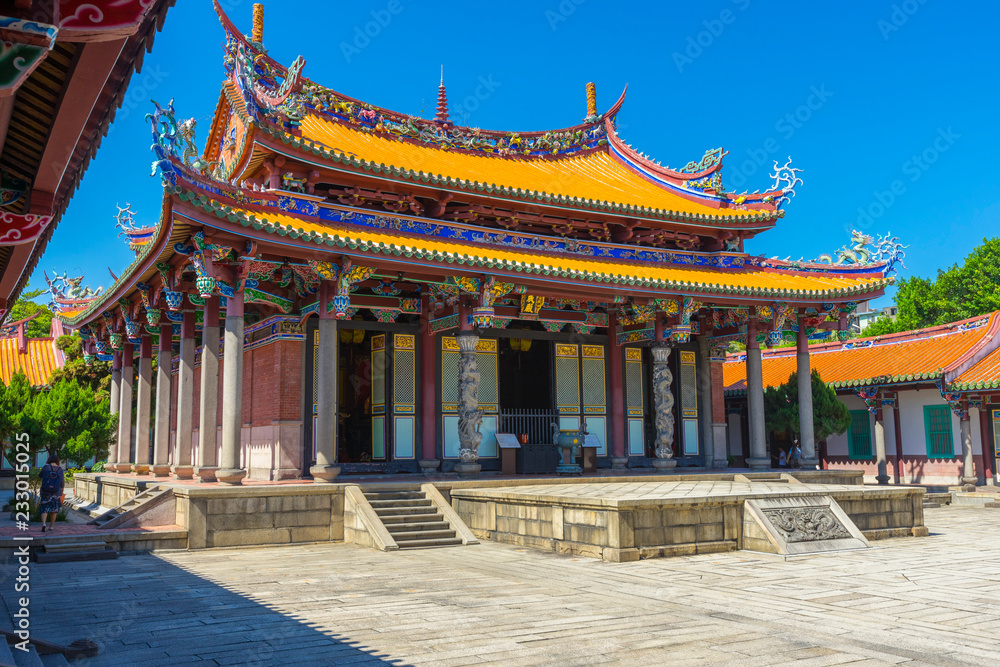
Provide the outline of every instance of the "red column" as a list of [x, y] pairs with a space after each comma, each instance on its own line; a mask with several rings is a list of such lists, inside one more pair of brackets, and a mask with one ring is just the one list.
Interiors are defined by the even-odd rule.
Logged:
[[896, 460], [895, 471], [895, 481], [897, 484], [902, 483], [905, 474], [902, 450], [902, 440], [900, 416], [901, 398], [897, 392], [896, 404], [893, 410], [895, 443]]
[[437, 373], [435, 335], [431, 332], [430, 321], [430, 304], [428, 295], [423, 295], [421, 299], [421, 327], [420, 348], [421, 362], [420, 366], [421, 378], [421, 458], [425, 461], [433, 461], [436, 469], [436, 428], [437, 424], [436, 407], [436, 380]]
[[990, 411], [986, 406], [985, 401], [983, 406], [979, 408], [981, 440], [981, 448], [982, 466], [985, 476], [984, 480], [987, 484], [993, 477], [993, 468], [992, 461], [994, 457], [994, 448], [991, 444]]
[[611, 453], [613, 458], [625, 459], [625, 434], [626, 428], [624, 408], [625, 395], [623, 378], [622, 355], [622, 350], [617, 341], [618, 324], [617, 319], [617, 313], [613, 312], [610, 315], [608, 331], [608, 370], [610, 386], [611, 403], [610, 407], [611, 431]]

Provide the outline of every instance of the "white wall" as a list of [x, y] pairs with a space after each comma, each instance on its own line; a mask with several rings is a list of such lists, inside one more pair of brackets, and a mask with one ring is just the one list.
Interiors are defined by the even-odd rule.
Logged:
[[[943, 400], [939, 391], [935, 389], [899, 391], [901, 427], [904, 455], [927, 456], [927, 450], [923, 407], [929, 405], [938, 406], [947, 405]], [[960, 457], [962, 453], [961, 434], [961, 426], [959, 418], [951, 411], [953, 452], [955, 457]], [[973, 448], [973, 454], [980, 455], [982, 450], [978, 418], [978, 410], [971, 410], [970, 414]]]

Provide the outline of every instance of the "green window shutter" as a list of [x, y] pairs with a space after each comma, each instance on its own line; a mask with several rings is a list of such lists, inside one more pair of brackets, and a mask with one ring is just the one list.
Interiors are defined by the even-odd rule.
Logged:
[[928, 458], [954, 458], [954, 452], [951, 428], [951, 418], [949, 406], [924, 406], [925, 437]]
[[872, 459], [872, 451], [869, 412], [866, 408], [865, 410], [850, 410], [851, 424], [849, 434], [849, 459]]

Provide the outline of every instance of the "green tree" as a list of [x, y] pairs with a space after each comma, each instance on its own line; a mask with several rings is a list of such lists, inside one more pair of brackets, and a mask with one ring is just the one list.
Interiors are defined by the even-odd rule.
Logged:
[[82, 386], [90, 389], [99, 401], [110, 397], [110, 389], [112, 366], [110, 362], [94, 361], [88, 366], [83, 359], [82, 342], [78, 335], [63, 335], [56, 340], [57, 347], [62, 350], [66, 358], [64, 367], [53, 372], [50, 379], [50, 383], [55, 383], [65, 379], [74, 380]]
[[114, 440], [114, 421], [110, 412], [110, 403], [108, 399], [97, 400], [93, 391], [71, 379], [65, 379], [51, 384], [48, 392], [38, 394], [32, 404], [32, 414], [42, 430], [40, 437], [42, 445], [50, 454], [54, 453], [81, 466], [92, 457], [101, 458], [106, 456], [110, 445]]
[[23, 293], [15, 303], [7, 317], [8, 322], [17, 321], [38, 313], [37, 317], [25, 326], [25, 337], [32, 338], [48, 337], [51, 332], [51, 326], [53, 315], [47, 306], [33, 300], [45, 293], [45, 290], [32, 290]]
[[[836, 398], [836, 393], [821, 378], [818, 372], [813, 370], [811, 374], [814, 436], [817, 442], [823, 441], [832, 434], [845, 432], [850, 426], [851, 420], [848, 408]], [[797, 373], [793, 373], [785, 384], [766, 389], [764, 393], [765, 420], [771, 430], [789, 432], [798, 437], [800, 433]]]
[[[30, 465], [34, 466], [38, 453], [45, 450], [45, 433], [34, 416], [35, 404], [40, 393], [32, 387], [24, 373], [18, 371], [12, 377], [9, 385], [0, 384], [0, 441], [2, 445], [4, 457], [13, 465], [17, 465], [17, 442], [26, 443], [30, 459]], [[18, 440], [17, 435], [27, 432], [28, 438]]]

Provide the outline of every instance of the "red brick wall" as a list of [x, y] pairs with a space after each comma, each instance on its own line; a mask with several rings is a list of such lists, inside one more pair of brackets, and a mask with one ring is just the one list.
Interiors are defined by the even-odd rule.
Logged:
[[712, 419], [712, 423], [726, 423], [725, 408], [725, 402], [723, 378], [723, 362], [711, 362], [711, 371], [712, 401], [713, 412]]
[[302, 418], [302, 386], [301, 365], [302, 343], [297, 341], [279, 341], [244, 353], [244, 369], [243, 396], [244, 422], [251, 422], [255, 426], [270, 424], [273, 420], [298, 420]]

